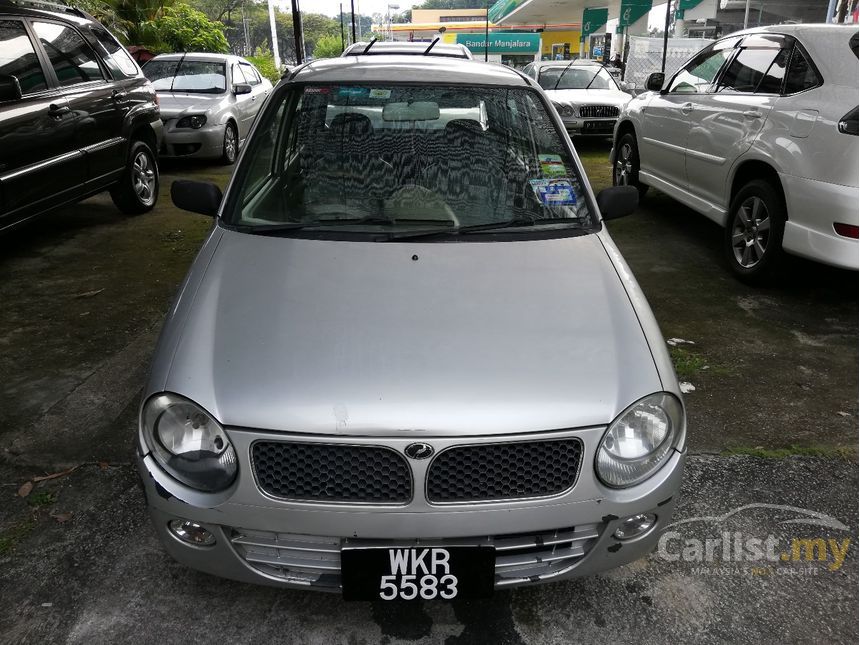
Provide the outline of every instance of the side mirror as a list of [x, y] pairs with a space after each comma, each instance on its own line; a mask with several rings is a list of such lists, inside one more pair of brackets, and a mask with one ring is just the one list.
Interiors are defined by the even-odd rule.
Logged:
[[0, 75], [0, 101], [7, 101], [18, 100], [22, 98], [22, 91], [17, 77], [10, 75]]
[[247, 94], [251, 93], [252, 89], [251, 85], [246, 83], [240, 83], [234, 85], [233, 90], [234, 95], [240, 95]]
[[222, 191], [215, 185], [210, 183], [185, 180], [175, 180], [171, 186], [171, 199], [176, 206], [181, 209], [209, 216], [216, 216], [222, 200]]
[[665, 82], [665, 73], [656, 72], [650, 74], [647, 78], [645, 86], [647, 90], [652, 91], [661, 91]]
[[615, 186], [603, 190], [599, 192], [596, 198], [598, 207], [604, 221], [620, 218], [628, 215], [634, 212], [638, 206], [639, 196], [639, 192], [637, 188], [633, 186]]
[[626, 92], [630, 92], [635, 89], [635, 83], [631, 82], [623, 81], [620, 84], [622, 90]]

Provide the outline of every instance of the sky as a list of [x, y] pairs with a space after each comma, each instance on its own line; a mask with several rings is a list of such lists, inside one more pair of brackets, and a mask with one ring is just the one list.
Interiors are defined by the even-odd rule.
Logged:
[[[370, 15], [375, 13], [386, 14], [388, 4], [399, 4], [399, 12], [421, 3], [421, 1], [401, 0], [354, 0], [357, 14]], [[298, 0], [302, 11], [307, 12], [321, 13], [335, 17], [339, 15], [339, 3], [343, 1], [344, 12], [348, 12], [350, 0]], [[649, 27], [662, 27], [665, 17], [665, 3], [654, 5], [649, 16]], [[285, 9], [289, 9], [289, 0], [280, 0], [280, 4], [284, 5]]]

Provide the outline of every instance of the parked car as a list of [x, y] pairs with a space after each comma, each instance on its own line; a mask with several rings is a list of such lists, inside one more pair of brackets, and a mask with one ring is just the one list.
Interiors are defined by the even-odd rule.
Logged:
[[612, 155], [614, 184], [637, 186], [642, 194], [652, 185], [724, 227], [723, 247], [728, 264], [739, 278], [759, 282], [775, 275], [783, 252], [856, 271], [858, 264], [858, 26], [808, 25], [769, 26], [732, 34], [704, 48], [666, 82], [662, 74], [651, 74], [647, 92], [628, 102], [617, 124]]
[[595, 198], [560, 119], [539, 85], [508, 67], [473, 61], [398, 55], [327, 59], [306, 64], [278, 84], [255, 126], [224, 199], [215, 185], [177, 180], [171, 194], [179, 207], [217, 217], [162, 330], [140, 412], [139, 465], [154, 526], [166, 549], [181, 562], [212, 574], [249, 582], [342, 592], [346, 599], [443, 599], [489, 595], [495, 589], [586, 575], [643, 557], [654, 547], [676, 504], [685, 456], [685, 415], [675, 374], [655, 318], [601, 221], [632, 212], [639, 197], [633, 187], [609, 188]]
[[0, 231], [62, 205], [72, 203], [108, 189], [116, 206], [127, 214], [144, 213], [156, 204], [159, 186], [158, 169], [155, 157], [162, 131], [155, 91], [125, 50], [105, 28], [84, 12], [67, 6], [40, 1], [36, 4], [0, 0]]
[[234, 163], [256, 117], [272, 88], [270, 81], [263, 77], [253, 65], [242, 57], [220, 54], [197, 53], [158, 55], [143, 66], [143, 73], [152, 81], [159, 96], [165, 132], [161, 155], [165, 157], [218, 158], [225, 164]]
[[536, 62], [525, 67], [523, 72], [535, 80], [547, 93], [560, 115], [570, 136], [594, 135], [607, 137], [612, 135], [620, 111], [632, 98], [628, 91], [632, 86], [616, 80], [608, 68], [598, 61], [579, 59], [568, 61], [552, 61]]

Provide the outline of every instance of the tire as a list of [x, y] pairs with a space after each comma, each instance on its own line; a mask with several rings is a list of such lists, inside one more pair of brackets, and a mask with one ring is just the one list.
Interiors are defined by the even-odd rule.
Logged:
[[238, 135], [236, 127], [232, 122], [228, 122], [225, 128], [222, 150], [221, 163], [224, 165], [230, 165], [234, 164], [237, 158], [239, 144], [238, 139]]
[[120, 180], [110, 191], [112, 200], [119, 210], [128, 215], [142, 214], [152, 210], [157, 201], [159, 192], [159, 176], [156, 158], [149, 146], [145, 142], [137, 140], [131, 143], [127, 165]]
[[732, 200], [724, 234], [724, 253], [734, 275], [742, 281], [753, 284], [764, 284], [775, 278], [784, 255], [782, 244], [786, 215], [782, 194], [768, 181], [758, 179], [749, 182], [740, 189]]
[[628, 132], [621, 137], [614, 155], [612, 174], [613, 186], [628, 185], [638, 188], [640, 198], [647, 194], [648, 186], [640, 183], [638, 178], [639, 168], [639, 154], [635, 134]]

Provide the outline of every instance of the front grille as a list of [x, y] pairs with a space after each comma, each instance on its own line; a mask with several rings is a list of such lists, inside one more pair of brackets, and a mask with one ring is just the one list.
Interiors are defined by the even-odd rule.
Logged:
[[604, 105], [589, 105], [579, 107], [580, 118], [607, 118], [618, 117], [619, 113], [619, 108], [614, 106]]
[[412, 498], [412, 483], [410, 470], [403, 455], [389, 448], [378, 446], [338, 445], [273, 441], [257, 441], [251, 447], [252, 466], [259, 486], [268, 495], [292, 500], [367, 503], [406, 503]]
[[496, 549], [495, 584], [497, 588], [553, 578], [566, 572], [586, 555], [599, 535], [600, 525], [592, 524], [528, 534], [517, 534], [445, 540], [406, 540], [400, 541], [347, 539], [287, 534], [239, 529], [232, 530], [230, 540], [239, 556], [258, 571], [293, 584], [312, 586], [323, 590], [340, 591], [340, 546], [361, 547], [389, 546], [394, 547], [459, 545], [492, 546]]
[[426, 487], [428, 500], [432, 502], [456, 502], [512, 499], [554, 495], [570, 489], [576, 481], [581, 461], [582, 445], [579, 439], [483, 444], [454, 447], [443, 451], [433, 460], [429, 468]]

